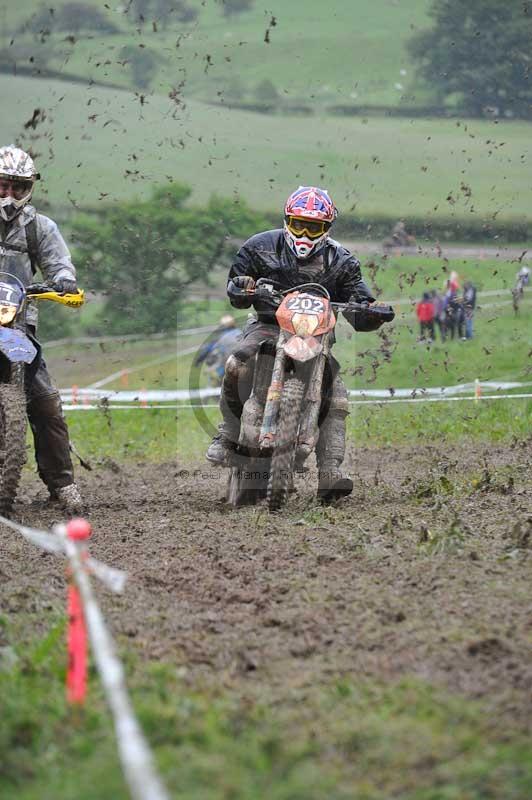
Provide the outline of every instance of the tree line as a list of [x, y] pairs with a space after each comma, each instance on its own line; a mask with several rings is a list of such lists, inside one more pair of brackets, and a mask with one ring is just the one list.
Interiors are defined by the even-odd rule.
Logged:
[[96, 324], [100, 331], [119, 334], [135, 331], [153, 333], [175, 329], [178, 310], [186, 301], [186, 289], [192, 282], [200, 282], [208, 286], [212, 272], [216, 267], [227, 267], [236, 250], [233, 238], [246, 238], [261, 229], [268, 227], [267, 219], [244, 204], [213, 195], [205, 208], [195, 208], [187, 204], [192, 191], [188, 186], [173, 183], [156, 189], [147, 201], [116, 204], [102, 212], [77, 215], [72, 222], [74, 252], [79, 284], [88, 289], [102, 293], [104, 304]]

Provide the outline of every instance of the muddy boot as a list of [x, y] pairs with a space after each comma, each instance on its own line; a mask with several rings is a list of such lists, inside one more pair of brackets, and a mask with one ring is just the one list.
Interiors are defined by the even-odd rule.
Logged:
[[213, 464], [223, 466], [228, 464], [231, 453], [234, 451], [234, 444], [221, 428], [218, 434], [214, 436], [212, 441], [206, 453], [206, 459]]
[[77, 484], [73, 483], [72, 484], [49, 491], [51, 499], [58, 501], [60, 505], [65, 511], [69, 515], [79, 514], [83, 512], [84, 506]]
[[317, 495], [318, 499], [324, 504], [331, 504], [342, 497], [347, 496], [353, 491], [353, 482], [349, 475], [340, 469], [338, 464], [332, 462], [328, 465], [324, 464], [320, 466]]
[[346, 438], [345, 425], [346, 412], [340, 409], [331, 410], [321, 426], [319, 438], [316, 448], [316, 453], [319, 475], [317, 497], [324, 504], [329, 504], [352, 493], [353, 483], [348, 474], [340, 469], [345, 455], [345, 442]]

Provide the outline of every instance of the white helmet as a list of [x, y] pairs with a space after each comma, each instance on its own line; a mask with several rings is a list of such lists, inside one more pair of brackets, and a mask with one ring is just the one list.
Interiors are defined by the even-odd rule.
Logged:
[[14, 145], [9, 145], [0, 148], [0, 216], [6, 221], [12, 221], [26, 204], [30, 201], [35, 181], [40, 177], [35, 168], [33, 160], [29, 154]]

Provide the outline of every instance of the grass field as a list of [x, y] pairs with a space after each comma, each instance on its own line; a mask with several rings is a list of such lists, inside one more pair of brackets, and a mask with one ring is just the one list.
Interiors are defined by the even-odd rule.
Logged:
[[[413, 91], [413, 70], [404, 44], [413, 29], [425, 23], [428, 0], [412, 0], [398, 4], [378, 0], [370, 5], [360, 0], [335, 0], [326, 6], [316, 0], [306, 2], [304, 14], [280, 0], [271, 0], [266, 7], [258, 1], [249, 12], [227, 18], [222, 15], [220, 3], [208, 0], [202, 3], [191, 3], [200, 13], [196, 23], [185, 25], [172, 21], [166, 30], [159, 22], [155, 31], [150, 17], [142, 27], [128, 24], [122, 15], [107, 6], [107, 17], [122, 29], [118, 35], [103, 37], [98, 33], [78, 38], [74, 45], [64, 41], [64, 35], [53, 35], [43, 44], [19, 33], [14, 36], [16, 45], [32, 42], [34, 48], [54, 46], [57, 55], [48, 66], [86, 79], [131, 86], [130, 69], [119, 52], [126, 45], [143, 45], [160, 58], [152, 90], [164, 96], [183, 79], [185, 95], [217, 99], [236, 90], [239, 99], [253, 99], [255, 88], [264, 79], [271, 80], [282, 97], [307, 103], [371, 103], [397, 105], [406, 97], [408, 104], [415, 104], [419, 93]], [[6, 32], [20, 26], [39, 6], [32, 0], [6, 6], [3, 19]], [[270, 43], [263, 41], [272, 16], [278, 24], [270, 28]], [[93, 4], [106, 14], [102, 3]], [[319, 69], [315, 62], [319, 53]]]
[[443, 216], [496, 215], [498, 220], [527, 214], [532, 202], [532, 191], [526, 167], [531, 155], [530, 123], [477, 121], [464, 124], [449, 120], [364, 119], [316, 118], [310, 124], [297, 117], [266, 116], [214, 107], [191, 100], [178, 109], [168, 97], [152, 96], [142, 105], [134, 93], [64, 83], [0, 76], [0, 90], [18, 98], [10, 114], [0, 120], [0, 140], [17, 140], [36, 107], [46, 109], [47, 119], [30, 135], [44, 180], [35, 197], [49, 197], [51, 204], [105, 204], [145, 194], [153, 184], [177, 179], [193, 187], [193, 203], [204, 203], [214, 193], [230, 197], [237, 194], [260, 210], [280, 209], [288, 193], [302, 181], [329, 187], [341, 211], [389, 214], [393, 216], [424, 215], [429, 219]]

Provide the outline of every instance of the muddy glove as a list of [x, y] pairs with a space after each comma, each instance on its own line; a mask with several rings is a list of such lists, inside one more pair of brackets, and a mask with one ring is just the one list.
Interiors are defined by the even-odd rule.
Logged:
[[235, 276], [230, 282], [236, 287], [240, 289], [253, 290], [255, 287], [255, 280], [250, 276]]
[[251, 297], [245, 292], [254, 290], [255, 286], [255, 280], [249, 276], [236, 276], [228, 281], [227, 292], [231, 305], [237, 308], [248, 308], [252, 305]]
[[65, 278], [61, 278], [53, 281], [53, 289], [61, 294], [76, 294], [78, 291], [77, 284], [75, 279]]
[[369, 332], [377, 330], [383, 323], [392, 321], [396, 315], [391, 306], [378, 302], [367, 303], [367, 311], [344, 312], [344, 316], [356, 331], [363, 332]]

